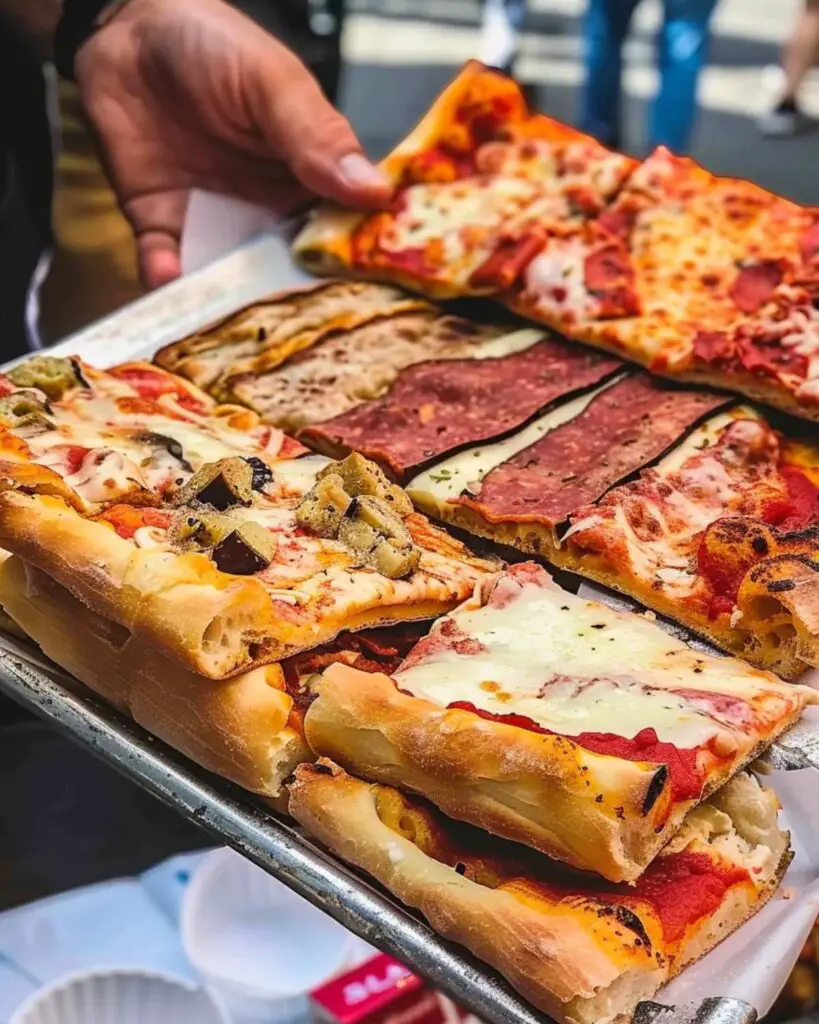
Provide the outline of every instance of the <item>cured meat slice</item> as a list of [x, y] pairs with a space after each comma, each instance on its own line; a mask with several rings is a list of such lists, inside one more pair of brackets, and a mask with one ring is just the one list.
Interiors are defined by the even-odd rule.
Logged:
[[475, 495], [461, 495], [451, 500], [476, 510], [489, 521], [541, 522], [553, 527], [565, 520], [574, 509], [593, 501], [618, 482], [667, 450], [686, 429], [727, 401], [724, 396], [702, 391], [670, 389], [641, 374], [626, 378], [601, 392], [581, 413], [488, 472]]
[[387, 396], [363, 404], [323, 423], [306, 428], [301, 435], [312, 445], [336, 454], [355, 449], [381, 463], [399, 478], [407, 471], [455, 449], [503, 435], [520, 426], [557, 399], [595, 385], [621, 368], [619, 360], [548, 338], [520, 352], [499, 359], [431, 361], [408, 368], [399, 375]]

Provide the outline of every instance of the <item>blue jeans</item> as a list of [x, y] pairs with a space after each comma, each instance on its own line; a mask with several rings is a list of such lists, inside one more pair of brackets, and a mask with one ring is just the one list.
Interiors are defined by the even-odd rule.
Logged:
[[[658, 61], [660, 76], [660, 88], [651, 108], [648, 131], [650, 148], [662, 143], [680, 154], [687, 150], [696, 113], [698, 76], [707, 58], [709, 21], [718, 0], [664, 0], [664, 18], [658, 41]], [[622, 48], [638, 0], [589, 0], [585, 21], [585, 55], [586, 71], [582, 94], [581, 128], [606, 144], [618, 145], [620, 135]]]

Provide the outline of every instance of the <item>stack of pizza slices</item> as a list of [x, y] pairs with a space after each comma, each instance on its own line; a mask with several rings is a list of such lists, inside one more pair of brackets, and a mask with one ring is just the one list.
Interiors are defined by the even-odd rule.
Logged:
[[[743, 770], [816, 699], [812, 688], [784, 681], [819, 663], [819, 445], [805, 426], [722, 393], [658, 378], [574, 339], [588, 340], [678, 376], [699, 376], [708, 352], [708, 379], [811, 414], [809, 374], [795, 356], [809, 351], [811, 215], [744, 184], [721, 181], [663, 152], [637, 165], [526, 108], [514, 84], [471, 64], [385, 165], [398, 184], [395, 209], [373, 216], [329, 211], [317, 216], [297, 245], [312, 267], [378, 280], [330, 280], [264, 300], [161, 350], [154, 361], [98, 370], [74, 359], [40, 355], [0, 376], [0, 602], [12, 621], [61, 667], [188, 756], [287, 810], [314, 836], [499, 971], [540, 1010], [573, 1024], [621, 1024], [665, 982], [719, 942], [771, 898], [792, 855], [774, 794]], [[612, 585], [716, 642], [730, 655], [703, 654], [661, 629], [652, 616], [615, 611], [555, 582], [543, 562]], [[798, 341], [765, 341], [769, 371], [746, 366], [759, 341], [753, 328], [778, 312], [800, 325]], [[443, 304], [440, 299], [483, 295], [503, 301]], [[483, 537], [480, 554], [447, 530]]]

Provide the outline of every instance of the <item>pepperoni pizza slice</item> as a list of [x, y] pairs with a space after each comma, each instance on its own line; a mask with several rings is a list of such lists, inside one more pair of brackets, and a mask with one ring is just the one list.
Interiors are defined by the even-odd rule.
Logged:
[[58, 495], [87, 515], [119, 500], [138, 505], [154, 505], [184, 484], [206, 462], [237, 456], [249, 458], [262, 467], [275, 466], [277, 459], [293, 457], [306, 449], [274, 427], [262, 424], [255, 412], [236, 406], [220, 406], [193, 385], [160, 368], [143, 363], [129, 363], [103, 371], [65, 357], [37, 356], [0, 375], [0, 487]]
[[711, 800], [693, 811], [677, 835], [632, 888], [565, 871], [540, 856], [527, 856], [518, 845], [498, 841], [448, 820], [427, 804], [387, 786], [362, 782], [325, 760], [300, 767], [290, 788], [290, 811], [304, 828], [343, 859], [363, 870], [410, 907], [417, 908], [440, 934], [461, 944], [502, 973], [521, 994], [558, 1024], [627, 1024], [641, 1000], [649, 1000], [664, 983], [707, 952], [762, 907], [774, 893], [790, 859], [788, 834], [777, 825], [777, 796], [748, 775], [739, 775]]
[[294, 244], [294, 252], [307, 269], [319, 274], [354, 274], [401, 283], [437, 298], [495, 292], [509, 287], [542, 245], [549, 223], [580, 224], [601, 210], [634, 166], [632, 159], [611, 152], [577, 131], [528, 110], [520, 89], [511, 79], [472, 60], [441, 95], [415, 130], [381, 164], [396, 189], [391, 209], [370, 215], [325, 209], [318, 211]]
[[636, 169], [609, 208], [583, 230], [552, 238], [529, 264], [508, 303], [519, 312], [559, 328], [572, 337], [600, 345], [663, 374], [713, 384], [756, 397], [809, 418], [819, 418], [819, 343], [814, 338], [812, 296], [819, 295], [817, 211], [793, 204], [749, 182], [714, 176], [687, 158], [677, 157], [661, 147]]
[[709, 420], [655, 467], [647, 469], [635, 480], [614, 488], [601, 501], [573, 511], [556, 562], [629, 594], [755, 664], [772, 669], [785, 676], [795, 676], [809, 665], [819, 665], [819, 449], [815, 443], [782, 436], [756, 411], [743, 406]]
[[640, 615], [621, 612], [563, 591], [538, 564], [522, 563], [482, 582], [470, 599], [438, 622], [391, 676], [361, 673], [339, 664], [325, 670], [305, 718], [305, 734], [311, 749], [368, 780], [396, 785], [424, 795], [447, 814], [535, 848], [574, 867], [590, 870], [614, 881], [634, 881], [681, 826], [685, 814], [757, 755], [818, 696], [809, 688], [790, 685], [734, 659], [700, 655]]
[[339, 464], [314, 455], [267, 464], [236, 456], [205, 464], [163, 502], [148, 508], [124, 502], [110, 505], [93, 517], [84, 517], [58, 496], [14, 490], [0, 491], [0, 545], [47, 573], [92, 609], [202, 675], [220, 678], [326, 643], [341, 631], [434, 617], [468, 595], [492, 563], [477, 558], [413, 510], [409, 499], [372, 464], [356, 457]]
[[[723, 395], [671, 387], [640, 373], [618, 378], [554, 408], [513, 435], [497, 442], [471, 447], [430, 467], [407, 483], [407, 492], [418, 507], [436, 518], [528, 553], [555, 558], [560, 548], [559, 534], [571, 513], [597, 499], [609, 489], [661, 455], [699, 421], [727, 402]], [[509, 389], [512, 396], [526, 388], [523, 381]]]

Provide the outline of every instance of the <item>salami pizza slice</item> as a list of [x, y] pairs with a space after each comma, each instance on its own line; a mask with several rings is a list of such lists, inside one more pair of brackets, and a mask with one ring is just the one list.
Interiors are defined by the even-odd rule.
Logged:
[[381, 164], [396, 189], [391, 210], [369, 215], [325, 209], [318, 211], [294, 244], [294, 253], [309, 270], [321, 274], [351, 273], [400, 283], [435, 297], [490, 293], [509, 287], [543, 244], [544, 232], [551, 222], [580, 224], [604, 207], [634, 165], [629, 158], [610, 152], [591, 139], [544, 116], [530, 114], [519, 87], [507, 77], [472, 60], [441, 95], [415, 130]]
[[472, 597], [433, 627], [392, 676], [359, 673], [340, 664], [325, 670], [304, 721], [309, 747], [365, 779], [395, 785], [424, 795], [449, 815], [535, 848], [574, 867], [591, 870], [613, 881], [635, 881], [680, 827], [686, 813], [722, 785], [798, 717], [804, 705], [818, 699], [811, 688], [788, 685], [735, 659], [700, 655], [643, 617], [581, 599], [559, 588], [541, 566], [524, 562], [482, 582]]
[[467, 596], [492, 563], [477, 558], [413, 510], [408, 498], [372, 464], [354, 457], [339, 465], [315, 455], [267, 464], [234, 457], [205, 465], [161, 505], [147, 508], [123, 503], [111, 505], [95, 517], [86, 519], [59, 497], [10, 491], [0, 492], [0, 545], [47, 573], [103, 618], [109, 619], [204, 676], [221, 678], [328, 642], [341, 631], [433, 617]]
[[224, 681], [202, 677], [162, 653], [150, 642], [134, 636], [121, 626], [100, 616], [41, 571], [13, 556], [0, 567], [0, 602], [16, 624], [54, 662], [152, 733], [207, 769], [269, 799], [281, 798], [283, 782], [299, 763], [313, 759], [303, 735], [302, 720], [306, 697], [305, 684], [312, 674], [337, 661], [364, 671], [392, 671], [422, 633], [418, 626], [342, 634], [330, 644], [278, 663], [252, 668]]
[[[411, 480], [406, 489], [417, 506], [436, 518], [524, 551], [554, 558], [559, 553], [561, 528], [573, 511], [597, 499], [614, 485], [660, 456], [699, 421], [728, 401], [716, 393], [673, 388], [641, 373], [619, 378], [560, 405], [503, 441], [469, 448], [431, 467]], [[525, 384], [509, 389], [513, 395]]]
[[440, 935], [460, 943], [499, 971], [526, 998], [560, 1024], [627, 1024], [640, 1001], [651, 999], [660, 986], [711, 949], [764, 905], [775, 891], [790, 859], [788, 834], [777, 825], [777, 797], [748, 775], [739, 775], [707, 803], [694, 810], [672, 841], [632, 888], [562, 871], [543, 857], [527, 857], [518, 845], [491, 840], [484, 833], [452, 823], [424, 802], [382, 785], [368, 784], [350, 776], [328, 761], [300, 767], [290, 788], [290, 812], [317, 839], [354, 866], [364, 870], [406, 904], [419, 910]]
[[619, 589], [714, 641], [723, 648], [786, 676], [795, 676], [809, 665], [819, 665], [819, 449], [815, 442], [781, 435], [756, 410], [740, 407], [710, 419], [664, 459], [634, 480], [613, 489], [600, 501], [575, 510], [555, 558], [562, 565]]

